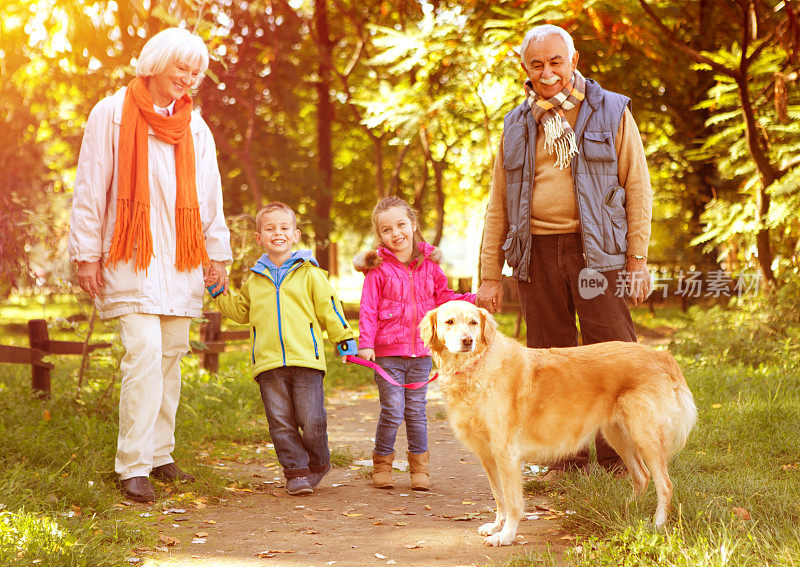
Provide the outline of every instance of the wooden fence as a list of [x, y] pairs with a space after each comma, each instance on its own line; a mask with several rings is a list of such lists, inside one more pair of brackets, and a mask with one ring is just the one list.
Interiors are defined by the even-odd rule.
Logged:
[[32, 389], [41, 397], [49, 397], [51, 392], [51, 382], [50, 371], [54, 368], [54, 364], [41, 360], [47, 355], [82, 355], [97, 349], [109, 347], [111, 343], [99, 343], [87, 344], [82, 341], [63, 341], [50, 339], [46, 320], [40, 319], [28, 320], [27, 329], [30, 347], [24, 347], [0, 345], [0, 363], [17, 363], [31, 365], [31, 379]]

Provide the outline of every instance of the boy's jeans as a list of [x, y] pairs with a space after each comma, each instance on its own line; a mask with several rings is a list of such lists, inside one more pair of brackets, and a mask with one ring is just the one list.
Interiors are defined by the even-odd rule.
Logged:
[[[375, 438], [375, 454], [386, 455], [393, 453], [398, 428], [405, 418], [409, 453], [420, 454], [428, 451], [427, 440], [426, 402], [427, 385], [415, 390], [408, 389], [390, 384], [376, 373], [375, 378], [378, 388], [381, 407]], [[398, 382], [404, 384], [428, 380], [432, 365], [431, 357], [407, 357], [391, 356], [389, 357], [376, 357], [376, 363]]]
[[270, 435], [279, 461], [284, 469], [284, 474], [287, 479], [306, 476], [311, 472], [324, 472], [330, 460], [327, 433], [327, 417], [324, 405], [323, 379], [324, 373], [316, 369], [289, 366], [274, 369], [260, 373], [257, 378], [269, 426]]

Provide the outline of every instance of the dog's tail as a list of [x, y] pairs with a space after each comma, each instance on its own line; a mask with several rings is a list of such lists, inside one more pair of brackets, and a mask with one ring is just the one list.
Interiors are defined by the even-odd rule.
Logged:
[[675, 359], [669, 353], [664, 353], [663, 361], [664, 367], [672, 382], [673, 392], [676, 398], [677, 408], [676, 422], [673, 431], [673, 445], [670, 452], [670, 456], [674, 455], [684, 448], [690, 432], [698, 419], [698, 411], [683, 374]]

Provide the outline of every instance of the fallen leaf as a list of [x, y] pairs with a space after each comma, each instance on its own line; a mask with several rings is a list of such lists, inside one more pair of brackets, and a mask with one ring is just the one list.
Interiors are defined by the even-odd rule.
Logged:
[[397, 522], [396, 521], [395, 526], [406, 526], [410, 524], [407, 522]]
[[395, 507], [397, 508], [392, 508], [388, 510], [390, 511], [403, 511], [406, 509], [403, 507]]
[[318, 519], [317, 517], [309, 514], [306, 514], [302, 516], [304, 518], [311, 521], [317, 521]]
[[460, 503], [463, 505], [473, 505], [476, 503], [472, 501], [467, 501], [465, 500]]
[[313, 529], [310, 529], [305, 532], [305, 533], [309, 535], [312, 535], [320, 533], [318, 531]]
[[[43, 420], [46, 421], [50, 421], [51, 419], [51, 415], [49, 411], [45, 409], [43, 412]], [[137, 562], [139, 561], [137, 558]]]
[[206, 542], [206, 538], [194, 538], [191, 543], [194, 544], [205, 544]]
[[711, 408], [716, 409], [718, 409], [722, 407], [722, 404], [719, 403], [715, 403], [711, 405]]
[[431, 506], [426, 504], [425, 506], [424, 504], [424, 509], [427, 510], [431, 510], [432, 508]]
[[751, 515], [750, 514], [746, 509], [739, 507], [733, 507], [732, 509], [731, 507], [731, 512], [736, 515], [745, 520], [747, 520], [751, 519]]
[[217, 521], [215, 520], [208, 519], [203, 521], [205, 522], [203, 523], [210, 524], [217, 524]]
[[379, 553], [375, 553], [374, 556], [375, 558], [380, 559], [387, 559], [387, 557]]
[[178, 545], [180, 542], [180, 540], [174, 537], [163, 534], [159, 534], [159, 540], [165, 544], [170, 547]]
[[197, 537], [200, 538], [204, 538], [208, 537], [208, 533], [206, 532], [202, 532], [203, 531], [193, 534]]
[[419, 548], [424, 547], [424, 546], [426, 542], [425, 540], [421, 540], [414, 544], [404, 544], [404, 547], [408, 549], [415, 549]]
[[315, 508], [315, 510], [320, 511], [331, 511], [334, 509], [330, 508]]
[[275, 553], [270, 552], [266, 551], [262, 551], [262, 552], [255, 553], [254, 556], [261, 558], [268, 558], [275, 557]]
[[164, 553], [166, 553], [169, 551], [168, 547], [162, 546], [156, 546], [155, 545], [154, 550]]
[[359, 517], [363, 515], [359, 513], [347, 513], [343, 512], [342, 514], [343, 516], [352, 517]]
[[378, 520], [374, 522], [373, 521], [373, 525], [384, 525], [384, 522], [382, 520]]

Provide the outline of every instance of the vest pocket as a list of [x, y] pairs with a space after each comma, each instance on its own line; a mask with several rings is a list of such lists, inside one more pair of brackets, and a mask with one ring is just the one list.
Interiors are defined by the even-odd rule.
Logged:
[[610, 162], [614, 161], [616, 157], [612, 134], [610, 131], [602, 131], [598, 132], [584, 132], [583, 155], [587, 161], [604, 162]]
[[616, 186], [609, 189], [603, 198], [602, 209], [603, 248], [606, 253], [613, 254], [619, 254], [627, 251], [627, 217], [624, 205], [624, 199], [625, 191], [621, 186]]
[[[517, 266], [521, 260], [523, 255], [523, 249], [524, 245], [522, 236], [519, 229], [514, 225], [510, 225], [505, 242], [502, 247], [505, 255], [506, 263], [513, 268]], [[529, 227], [524, 226], [523, 230], [529, 230]]]

